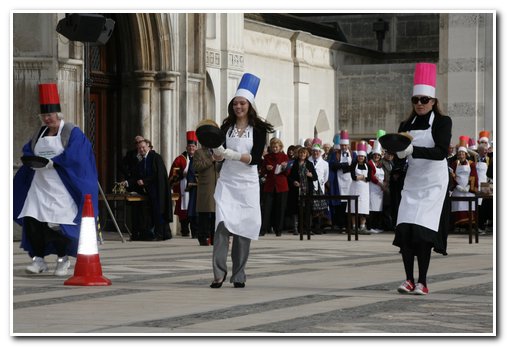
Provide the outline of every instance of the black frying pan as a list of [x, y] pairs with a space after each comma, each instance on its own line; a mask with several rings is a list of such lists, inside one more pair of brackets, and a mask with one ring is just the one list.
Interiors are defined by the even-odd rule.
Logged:
[[405, 150], [411, 143], [412, 140], [409, 134], [391, 133], [383, 135], [378, 139], [382, 147], [387, 151], [394, 153]]
[[217, 148], [225, 142], [225, 133], [219, 128], [215, 126], [211, 125], [200, 125], [196, 130], [196, 135], [200, 144], [208, 148]]
[[41, 168], [46, 166], [49, 161], [49, 160], [43, 157], [37, 156], [22, 156], [21, 159], [24, 165], [34, 168]]

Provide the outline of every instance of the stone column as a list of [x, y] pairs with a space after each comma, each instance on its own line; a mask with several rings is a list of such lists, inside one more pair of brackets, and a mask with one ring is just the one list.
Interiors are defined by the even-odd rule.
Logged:
[[298, 140], [304, 138], [314, 137], [314, 124], [309, 113], [309, 87], [309, 76], [310, 70], [308, 65], [304, 58], [304, 53], [305, 44], [300, 39], [300, 35], [304, 35], [298, 32], [291, 37], [292, 47], [294, 72], [294, 117], [295, 121], [294, 128], [294, 138], [297, 142]]
[[[244, 70], [244, 47], [243, 42], [244, 20], [244, 15], [240, 13], [228, 13], [222, 15], [223, 25], [227, 30], [222, 32], [223, 38], [221, 45], [221, 78], [222, 82], [220, 90], [220, 117], [226, 117], [227, 113], [228, 104], [235, 93]], [[220, 118], [219, 124], [222, 122]]]
[[147, 137], [151, 140], [153, 140], [153, 131], [152, 126], [153, 118], [151, 112], [151, 90], [153, 86], [155, 79], [155, 71], [145, 71], [139, 70], [134, 72], [138, 84], [137, 85], [139, 92], [139, 104], [140, 126], [141, 126], [140, 133]]
[[493, 127], [492, 120], [493, 91], [492, 87], [493, 69], [491, 54], [493, 50], [493, 14], [483, 13], [452, 13], [440, 15], [440, 33], [439, 72], [437, 84], [437, 97], [447, 101], [447, 105], [442, 105], [443, 111], [453, 117], [453, 136], [452, 143], [457, 143], [457, 138], [462, 135], [477, 137], [480, 130], [485, 129], [491, 131]]
[[170, 166], [171, 162], [171, 158], [175, 157], [175, 149], [171, 147], [171, 144], [177, 143], [174, 131], [179, 128], [179, 119], [175, 110], [175, 104], [174, 100], [176, 88], [177, 78], [179, 74], [174, 72], [159, 72], [156, 77], [159, 84], [160, 90], [160, 153], [167, 166]]

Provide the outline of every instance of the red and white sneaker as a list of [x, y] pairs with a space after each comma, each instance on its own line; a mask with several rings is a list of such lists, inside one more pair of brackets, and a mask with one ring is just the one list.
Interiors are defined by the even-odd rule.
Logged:
[[413, 294], [418, 295], [426, 295], [429, 293], [429, 289], [424, 285], [421, 283], [417, 283], [415, 288], [413, 292]]
[[406, 280], [397, 288], [398, 292], [403, 294], [407, 293], [411, 293], [414, 291], [415, 287], [412, 281], [410, 280]]

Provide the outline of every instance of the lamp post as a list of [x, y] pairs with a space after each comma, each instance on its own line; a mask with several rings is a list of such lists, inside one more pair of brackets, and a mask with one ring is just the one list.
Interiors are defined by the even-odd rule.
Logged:
[[[73, 13], [66, 14], [64, 18], [59, 21], [56, 28], [56, 31], [71, 41], [78, 41], [84, 43], [84, 101], [85, 131], [89, 137], [92, 137], [90, 131], [94, 128], [89, 125], [90, 119], [90, 89], [93, 82], [90, 77], [90, 45], [105, 45], [111, 36], [114, 29], [115, 22], [111, 19], [98, 14]], [[95, 141], [91, 141], [93, 147]]]
[[[90, 103], [90, 89], [93, 82], [90, 77], [90, 44], [101, 45], [106, 44], [112, 34], [115, 23], [112, 19], [96, 14], [72, 13], [74, 14], [66, 14], [64, 18], [59, 21], [56, 28], [56, 31], [71, 41], [78, 41], [84, 43], [84, 105], [85, 127], [85, 132], [89, 138], [94, 137], [91, 133], [93, 128], [90, 124], [90, 114], [91, 110]], [[99, 191], [108, 210], [111, 216], [115, 226], [123, 242], [125, 241], [110, 207], [99, 181], [98, 184]], [[91, 141], [93, 148], [95, 141]]]

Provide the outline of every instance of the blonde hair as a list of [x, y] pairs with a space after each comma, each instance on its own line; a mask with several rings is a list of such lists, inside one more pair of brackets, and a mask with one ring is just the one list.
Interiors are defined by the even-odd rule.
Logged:
[[279, 138], [275, 138], [275, 137], [270, 140], [269, 145], [270, 147], [274, 145], [275, 144], [279, 145], [283, 150], [284, 146], [283, 143]]

